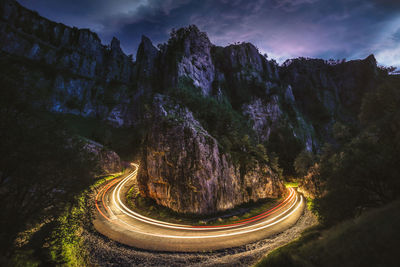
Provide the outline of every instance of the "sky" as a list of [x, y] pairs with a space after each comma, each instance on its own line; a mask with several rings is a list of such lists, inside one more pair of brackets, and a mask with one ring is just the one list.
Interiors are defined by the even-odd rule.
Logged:
[[281, 63], [290, 58], [301, 57], [308, 57], [328, 59], [353, 59], [364, 58], [371, 54], [375, 55], [380, 65], [400, 67], [400, 0], [67, 0], [18, 0], [21, 4], [52, 20], [80, 28], [88, 28], [96, 32], [105, 44], [109, 43], [114, 35], [120, 40], [122, 48], [126, 53], [135, 55], [142, 35], [148, 36], [155, 45], [167, 41], [172, 28], [178, 29], [195, 23], [201, 31], [206, 32], [213, 44], [224, 46], [237, 42], [251, 42], [262, 52]]

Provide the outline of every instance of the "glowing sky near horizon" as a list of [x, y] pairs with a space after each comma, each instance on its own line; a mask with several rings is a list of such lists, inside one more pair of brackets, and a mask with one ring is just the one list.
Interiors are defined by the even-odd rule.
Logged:
[[400, 0], [394, 0], [200, 0], [71, 0], [67, 1], [53, 0], [18, 0], [22, 5], [37, 11], [42, 15], [56, 21], [81, 28], [89, 28], [98, 33], [104, 44], [109, 42], [114, 35], [121, 40], [122, 49], [129, 54], [135, 54], [142, 34], [147, 35], [156, 44], [166, 42], [171, 29], [194, 24], [207, 33], [212, 43], [224, 46], [232, 43], [245, 41], [255, 44], [262, 53], [266, 53], [279, 62], [299, 56], [320, 58], [349, 59], [364, 58], [373, 53], [381, 65], [400, 67]]

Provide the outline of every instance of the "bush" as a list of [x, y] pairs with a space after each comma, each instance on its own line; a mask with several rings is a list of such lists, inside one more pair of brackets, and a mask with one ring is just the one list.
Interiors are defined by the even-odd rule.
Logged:
[[335, 124], [335, 137], [340, 140], [337, 145], [326, 150], [321, 156], [320, 165], [321, 177], [326, 180], [326, 188], [328, 192], [324, 197], [315, 200], [315, 208], [321, 216], [322, 221], [327, 224], [333, 224], [361, 213], [365, 208], [376, 207], [394, 200], [400, 196], [400, 180], [398, 176], [400, 169], [398, 162], [400, 155], [400, 140], [399, 136], [400, 126], [400, 90], [400, 84], [395, 82], [383, 84], [375, 90], [366, 94], [363, 99], [362, 107], [359, 116], [363, 127], [357, 133], [353, 133], [347, 125]]

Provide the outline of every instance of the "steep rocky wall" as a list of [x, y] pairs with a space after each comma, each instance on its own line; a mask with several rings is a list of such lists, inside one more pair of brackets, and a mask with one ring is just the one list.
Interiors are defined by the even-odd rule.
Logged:
[[321, 178], [319, 166], [320, 165], [316, 164], [310, 168], [306, 176], [300, 181], [298, 191], [304, 195], [305, 197], [315, 199], [315, 198], [319, 198], [326, 194], [326, 187], [325, 182]]
[[179, 212], [205, 214], [228, 209], [251, 200], [256, 201], [260, 199], [277, 197], [282, 194], [284, 187], [276, 174], [267, 166], [259, 166], [241, 176], [238, 168], [233, 165], [229, 157], [221, 152], [215, 139], [206, 132], [188, 109], [172, 102], [163, 96], [157, 95], [154, 101], [152, 117], [152, 124], [148, 132], [138, 179], [141, 193], [154, 199], [160, 204]]
[[132, 70], [133, 64], [132, 59], [125, 55], [122, 51], [118, 40], [114, 38], [109, 46], [102, 45], [100, 40], [96, 33], [92, 32], [87, 29], [82, 29], [72, 28], [62, 24], [53, 22], [19, 5], [16, 1], [9, 0], [5, 0], [0, 3], [0, 16], [1, 34], [0, 49], [5, 52], [35, 60], [45, 62], [59, 69], [67, 69], [73, 73], [88, 78], [97, 78], [109, 81], [114, 80], [124, 83], [128, 83], [132, 76]]
[[203, 95], [210, 95], [215, 74], [215, 69], [211, 54], [212, 45], [206, 33], [202, 32], [194, 25], [189, 26], [172, 32], [170, 38], [166, 44], [161, 45], [160, 58], [159, 60], [160, 64], [160, 74], [163, 78], [163, 84], [164, 88], [176, 86], [180, 78], [185, 77], [192, 79], [194, 85], [201, 88]]
[[157, 91], [166, 94], [177, 86], [181, 78], [190, 79], [203, 95], [221, 103], [226, 102], [249, 119], [255, 133], [254, 143], [261, 143], [286, 162], [290, 168], [294, 157], [303, 149], [318, 151], [323, 142], [333, 142], [330, 136], [331, 129], [336, 120], [353, 121], [359, 108], [363, 94], [376, 85], [378, 72], [375, 57], [332, 65], [322, 60], [310, 59], [295, 59], [280, 67], [275, 62], [260, 54], [257, 48], [248, 42], [221, 47], [212, 44], [206, 34], [193, 25], [172, 32], [170, 40], [156, 48], [147, 37], [143, 36], [135, 62], [121, 50], [119, 41], [114, 37], [110, 45], [103, 45], [96, 34], [86, 29], [73, 28], [45, 19], [34, 12], [26, 9], [13, 0], [0, 1], [0, 56], [3, 78], [13, 81], [21, 91], [20, 95], [35, 93], [35, 105], [52, 111], [102, 119], [117, 127], [134, 125], [141, 118], [149, 127], [139, 178], [142, 193], [155, 199], [158, 203], [183, 212], [209, 213], [230, 208], [238, 204], [267, 197], [275, 197], [283, 191], [281, 182], [268, 166], [256, 166], [253, 170], [241, 175], [228, 156], [223, 153], [217, 140], [207, 132], [193, 116], [189, 107], [180, 106], [158, 95], [153, 106], [147, 102]]
[[376, 85], [378, 73], [377, 63], [374, 56], [372, 54], [363, 60], [354, 60], [332, 64], [320, 59], [304, 59], [304, 58], [289, 60], [280, 70], [281, 81], [291, 85], [297, 103], [302, 112], [311, 117], [316, 106], [320, 105], [324, 107], [327, 116], [335, 114], [340, 115], [345, 115], [341, 109], [345, 108], [353, 114], [357, 114], [361, 103], [362, 95]]
[[[0, 49], [3, 57], [9, 57], [12, 62], [15, 58], [24, 59], [19, 61], [20, 69], [25, 68], [21, 77], [35, 76], [39, 71], [51, 73], [51, 77], [42, 73], [42, 77], [46, 76], [49, 87], [53, 90], [50, 99], [42, 99], [51, 111], [69, 113], [103, 118], [116, 126], [129, 125], [132, 121], [126, 99], [128, 99], [127, 88], [132, 81], [134, 64], [131, 58], [123, 53], [118, 40], [114, 38], [109, 46], [104, 46], [96, 34], [86, 29], [71, 28], [62, 24], [53, 22], [19, 5], [16, 1], [5, 0], [0, 2]], [[38, 90], [34, 86], [26, 90]], [[21, 81], [21, 87], [25, 85]]]

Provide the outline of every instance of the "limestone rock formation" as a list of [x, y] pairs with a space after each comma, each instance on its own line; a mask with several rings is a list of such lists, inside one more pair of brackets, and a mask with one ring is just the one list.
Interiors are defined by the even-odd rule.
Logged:
[[115, 152], [107, 149], [102, 145], [93, 141], [89, 140], [88, 139], [86, 143], [84, 146], [85, 149], [92, 154], [94, 158], [98, 163], [99, 170], [99, 174], [103, 175], [110, 174], [118, 173], [122, 171], [122, 166], [120, 158]]
[[155, 62], [159, 52], [153, 45], [150, 39], [147, 37], [143, 35], [141, 41], [141, 42], [138, 48], [136, 59], [138, 75], [136, 76], [141, 77], [150, 78], [155, 72], [156, 71], [155, 66]]
[[299, 186], [298, 191], [302, 193], [305, 197], [315, 199], [315, 198], [319, 198], [326, 194], [326, 187], [325, 182], [321, 178], [319, 166], [320, 165], [316, 164], [310, 168], [307, 174], [300, 182]]
[[217, 140], [209, 135], [186, 107], [182, 107], [161, 95], [157, 95], [154, 101], [152, 117], [152, 124], [148, 132], [138, 179], [142, 195], [153, 198], [158, 203], [178, 212], [207, 214], [235, 207], [236, 205], [265, 198], [274, 198], [280, 196], [284, 191], [284, 186], [276, 174], [266, 165], [257, 167], [242, 175], [237, 167], [233, 165], [229, 156], [220, 151]]
[[[3, 57], [9, 57], [14, 61], [19, 58], [20, 69], [24, 77], [31, 77], [38, 76], [43, 77], [52, 91], [51, 100], [43, 99], [51, 111], [76, 114], [84, 116], [100, 117], [106, 119], [115, 117], [117, 108], [120, 115], [119, 121], [111, 118], [110, 122], [116, 126], [132, 124], [132, 120], [126, 112], [128, 108], [124, 99], [127, 99], [126, 88], [133, 78], [133, 59], [123, 53], [116, 38], [113, 39], [110, 46], [102, 45], [98, 35], [86, 29], [72, 28], [62, 24], [53, 22], [23, 7], [13, 0], [6, 0], [0, 2], [0, 50]], [[28, 91], [34, 89], [26, 84], [20, 84], [21, 88], [26, 86]], [[116, 103], [122, 103], [123, 107], [115, 107]]]
[[215, 69], [212, 59], [211, 52], [212, 45], [206, 33], [202, 32], [194, 25], [190, 25], [189, 27], [180, 29], [171, 33], [171, 37], [166, 45], [162, 46], [161, 61], [164, 68], [161, 70], [168, 75], [165, 79], [165, 86], [175, 86], [181, 77], [187, 77], [193, 80], [194, 85], [201, 88], [203, 95], [210, 95], [212, 88], [212, 82], [214, 81]]
[[[139, 178], [139, 184], [143, 194], [176, 211], [206, 213], [227, 209], [248, 201], [277, 196], [284, 190], [276, 174], [267, 164], [257, 166], [243, 173], [234, 165], [230, 155], [221, 148], [217, 135], [199, 123], [200, 119], [193, 115], [193, 107], [183, 105], [179, 99], [170, 99], [156, 94], [174, 95], [183, 80], [194, 85], [186, 87], [188, 97], [203, 97], [213, 103], [222, 104], [238, 116], [247, 127], [252, 130], [251, 137], [254, 144], [262, 144], [267, 150], [279, 156], [279, 164], [286, 169], [292, 168], [294, 157], [303, 149], [318, 152], [324, 142], [334, 142], [330, 132], [336, 121], [355, 121], [361, 104], [362, 96], [378, 83], [380, 71], [373, 55], [365, 59], [333, 63], [322, 60], [301, 58], [288, 61], [281, 66], [261, 54], [255, 46], [249, 43], [239, 43], [223, 47], [213, 45], [206, 34], [193, 25], [173, 31], [167, 43], [154, 47], [149, 38], [143, 36], [137, 52], [136, 62], [122, 51], [119, 40], [113, 37], [110, 45], [103, 45], [97, 34], [85, 29], [72, 28], [49, 20], [23, 7], [14, 0], [2, 0], [0, 4], [0, 63], [4, 70], [13, 70], [7, 74], [0, 73], [0, 78], [15, 87], [22, 98], [32, 96], [33, 106], [56, 113], [68, 113], [105, 121], [115, 127], [127, 127], [135, 125], [148, 125]], [[105, 159], [107, 171], [119, 169], [116, 156], [97, 153]]]

